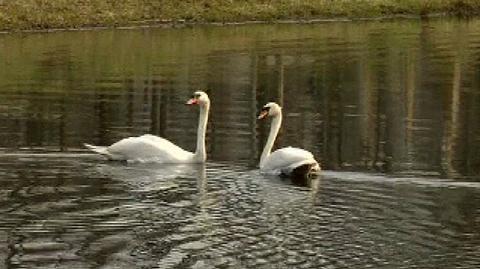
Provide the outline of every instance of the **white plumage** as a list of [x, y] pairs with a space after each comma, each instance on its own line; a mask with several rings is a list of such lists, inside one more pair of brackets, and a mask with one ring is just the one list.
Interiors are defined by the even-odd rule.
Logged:
[[84, 144], [87, 148], [112, 160], [122, 160], [139, 162], [176, 163], [196, 163], [205, 162], [206, 158], [205, 142], [205, 138], [210, 102], [207, 94], [198, 90], [186, 104], [200, 106], [199, 123], [197, 133], [197, 147], [195, 153], [190, 152], [183, 149], [164, 138], [148, 134], [137, 137], [129, 137], [121, 140], [107, 147]]
[[314, 158], [313, 154], [305, 150], [299, 148], [289, 147], [285, 147], [277, 150], [270, 154], [263, 164], [261, 169], [267, 173], [278, 174], [290, 175], [294, 169], [304, 165], [308, 165], [311, 164], [318, 167], [318, 164]]
[[291, 176], [293, 175], [298, 176], [299, 174], [307, 177], [311, 175], [316, 174], [320, 171], [320, 167], [318, 163], [315, 159], [312, 153], [303, 149], [291, 147], [282, 148], [270, 153], [281, 125], [282, 119], [282, 113], [281, 108], [278, 104], [271, 102], [264, 106], [258, 118], [261, 119], [269, 116], [273, 118], [269, 135], [262, 154], [259, 165], [261, 172], [268, 174], [284, 175]]
[[107, 147], [88, 145], [90, 144], [85, 144], [85, 146], [93, 151], [105, 156], [106, 157], [111, 160], [126, 160], [142, 162], [174, 163], [184, 163], [193, 162], [195, 154], [182, 149], [182, 148], [163, 138], [153, 135], [148, 134], [137, 137], [129, 137], [121, 140]]

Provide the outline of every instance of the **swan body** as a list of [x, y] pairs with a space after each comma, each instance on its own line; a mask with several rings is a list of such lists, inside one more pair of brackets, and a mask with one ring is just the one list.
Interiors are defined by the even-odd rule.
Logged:
[[185, 163], [202, 163], [206, 161], [205, 138], [210, 102], [207, 94], [198, 90], [187, 103], [189, 105], [200, 105], [199, 125], [197, 132], [197, 148], [195, 153], [187, 151], [174, 144], [166, 139], [153, 135], [147, 134], [137, 137], [129, 137], [121, 140], [107, 147], [84, 144], [86, 147], [94, 152], [104, 156], [110, 160], [121, 160], [137, 162], [149, 162], [178, 164]]
[[311, 165], [318, 166], [318, 164], [315, 160], [313, 154], [308, 151], [299, 148], [289, 147], [284, 148], [272, 152], [262, 165], [261, 169], [267, 173], [272, 174], [276, 174], [291, 175], [296, 168], [306, 165]]
[[171, 142], [163, 138], [148, 134], [137, 137], [129, 137], [121, 140], [107, 147], [97, 146], [86, 144], [84, 145], [89, 149], [106, 157], [111, 160], [128, 160], [142, 162], [174, 163], [187, 163], [195, 161], [195, 154], [184, 150]]
[[282, 119], [282, 114], [281, 107], [277, 104], [272, 102], [267, 104], [263, 107], [258, 119], [262, 119], [269, 116], [273, 118], [269, 135], [261, 157], [259, 165], [261, 172], [268, 174], [283, 175], [297, 177], [309, 177], [318, 174], [321, 168], [311, 152], [303, 149], [291, 147], [282, 148], [275, 151], [271, 152], [273, 145], [281, 125]]

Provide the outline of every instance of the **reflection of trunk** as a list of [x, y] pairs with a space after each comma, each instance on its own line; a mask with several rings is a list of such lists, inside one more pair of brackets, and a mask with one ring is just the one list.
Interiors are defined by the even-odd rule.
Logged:
[[[339, 169], [343, 161], [341, 156], [342, 138], [341, 134], [342, 132], [342, 124], [343, 124], [341, 115], [343, 115], [342, 106], [341, 108], [342, 101], [340, 89], [336, 87], [329, 87], [332, 86], [327, 83], [322, 87], [325, 89], [326, 95], [323, 100], [326, 100], [325, 111], [325, 122], [326, 134], [324, 142], [326, 154], [325, 153], [326, 159], [330, 161], [330, 168], [335, 169]], [[325, 77], [328, 76], [327, 70], [324, 74]], [[327, 79], [322, 79], [323, 83], [327, 82]]]
[[101, 145], [105, 145], [109, 143], [107, 132], [108, 134], [108, 114], [107, 101], [106, 103], [107, 96], [103, 94], [97, 94], [99, 95], [95, 95], [95, 100], [101, 100], [95, 103], [95, 111], [97, 112], [98, 118], [98, 128], [97, 126], [98, 134], [98, 139], [97, 143]]
[[[282, 54], [279, 54], [275, 55], [275, 70], [277, 82], [277, 86], [276, 91], [277, 98], [276, 103], [277, 103], [282, 107], [284, 107], [284, 67], [283, 58]], [[278, 134], [275, 144], [278, 145], [282, 145], [283, 143], [283, 137], [282, 132], [283, 134], [282, 128], [281, 128]]]
[[60, 104], [61, 104], [60, 110], [59, 127], [59, 143], [60, 151], [65, 151], [67, 145], [66, 140], [67, 136], [66, 127], [66, 117], [67, 115], [65, 101], [66, 97], [63, 94]]
[[385, 147], [387, 139], [387, 129], [386, 127], [387, 123], [385, 112], [385, 99], [386, 91], [382, 90], [377, 92], [376, 101], [377, 112], [376, 110], [375, 122], [376, 130], [374, 131], [376, 140], [371, 142], [374, 143], [375, 147], [373, 164], [375, 168], [383, 170], [387, 169], [387, 162], [386, 151]]
[[411, 126], [411, 117], [413, 117], [413, 109], [415, 88], [416, 82], [415, 55], [413, 51], [407, 51], [404, 57], [398, 57], [397, 54], [393, 54], [389, 64], [388, 71], [390, 80], [388, 84], [390, 91], [386, 99], [385, 111], [387, 119], [387, 141], [386, 150], [391, 157], [391, 167], [394, 171], [403, 170], [409, 166], [408, 156], [409, 140], [407, 136], [407, 126]]
[[377, 103], [376, 101], [377, 93], [373, 84], [374, 76], [370, 67], [366, 59], [363, 60], [360, 66], [361, 71], [360, 74], [360, 79], [362, 86], [359, 95], [359, 100], [358, 104], [359, 108], [359, 113], [361, 117], [360, 135], [360, 142], [362, 146], [360, 154], [362, 163], [360, 165], [367, 167], [372, 167], [373, 154], [376, 150], [376, 145], [375, 141], [377, 140], [376, 133], [376, 123], [375, 119], [377, 114]]
[[152, 98], [151, 111], [150, 118], [151, 122], [150, 131], [151, 134], [159, 134], [161, 112], [160, 114], [161, 107], [160, 96], [161, 92], [157, 92], [152, 94]]
[[134, 99], [135, 95], [134, 94], [134, 90], [136, 85], [133, 85], [133, 87], [127, 90], [127, 103], [126, 108], [127, 106], [126, 119], [126, 126], [129, 128], [133, 128], [134, 118]]
[[284, 68], [283, 59], [282, 55], [277, 55], [276, 58], [276, 62], [278, 69], [278, 83], [277, 87], [278, 103], [281, 107], [283, 107], [284, 101], [283, 102], [284, 96]]
[[157, 93], [161, 96], [160, 101], [159, 120], [159, 124], [158, 135], [162, 137], [166, 137], [167, 135], [166, 130], [167, 132], [167, 127], [169, 116], [169, 104], [171, 103], [169, 98], [167, 97], [169, 96], [162, 91], [160, 91]]
[[460, 106], [461, 74], [461, 64], [459, 59], [457, 58], [454, 65], [454, 69], [452, 86], [451, 99], [451, 104], [449, 117], [446, 124], [445, 139], [445, 146], [443, 154], [444, 163], [446, 172], [451, 175], [456, 173], [455, 161], [458, 149], [458, 142], [460, 126]]
[[413, 142], [414, 136], [415, 107], [416, 85], [416, 74], [415, 61], [409, 57], [407, 60], [406, 81], [406, 134], [406, 160], [408, 163], [412, 163], [416, 160], [411, 160], [411, 157], [414, 153], [414, 146]]
[[166, 129], [168, 114], [168, 97], [165, 90], [163, 88], [160, 80], [152, 79], [151, 87], [151, 91], [149, 91], [150, 96], [150, 119], [151, 123], [149, 127], [149, 132], [152, 134], [157, 135], [161, 137], [166, 137], [165, 133]]
[[[478, 118], [480, 114], [480, 94], [469, 94], [469, 96], [466, 101], [467, 101], [468, 109], [467, 119], [465, 124], [468, 129], [465, 130], [467, 137], [464, 141], [465, 144], [468, 145], [465, 149], [465, 155], [467, 170], [466, 168], [467, 173], [471, 174], [475, 174], [479, 175], [480, 173], [480, 122]], [[474, 76], [472, 84], [471, 89], [480, 89], [480, 75], [478, 72], [477, 66], [474, 70]]]
[[252, 75], [251, 82], [251, 103], [250, 101], [251, 107], [251, 134], [252, 134], [251, 139], [251, 143], [253, 156], [259, 156], [258, 148], [258, 144], [256, 143], [257, 131], [256, 127], [257, 117], [257, 104], [258, 74], [257, 75], [258, 68], [258, 58], [257, 54], [253, 54], [252, 56], [251, 73], [252, 71], [251, 77]]
[[168, 111], [167, 107], [168, 101], [167, 96], [158, 88], [154, 87], [152, 90], [151, 102], [150, 121], [151, 119], [150, 133], [161, 137], [165, 137], [166, 135], [165, 133], [168, 115]]

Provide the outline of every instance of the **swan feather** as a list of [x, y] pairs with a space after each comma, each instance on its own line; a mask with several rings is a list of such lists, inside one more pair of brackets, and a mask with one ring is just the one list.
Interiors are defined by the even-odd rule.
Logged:
[[200, 106], [199, 122], [197, 132], [197, 148], [195, 153], [184, 150], [166, 139], [154, 135], [148, 134], [136, 137], [131, 137], [125, 138], [107, 147], [84, 144], [87, 148], [112, 160], [125, 160], [131, 162], [153, 162], [169, 164], [188, 163], [199, 163], [204, 162], [206, 158], [205, 145], [205, 136], [208, 118], [208, 114], [210, 105], [210, 101], [207, 94], [201, 91], [196, 91], [191, 98], [186, 104], [191, 105], [195, 104]]
[[177, 163], [194, 162], [194, 154], [184, 150], [166, 139], [153, 135], [148, 134], [137, 137], [131, 137], [125, 138], [109, 146], [106, 150], [113, 160], [125, 160], [141, 162]]
[[291, 174], [294, 169], [300, 166], [307, 164], [318, 164], [314, 158], [313, 154], [306, 150], [298, 148], [290, 147], [286, 147], [277, 150], [271, 153], [267, 158], [261, 168], [263, 172], [271, 174], [283, 174], [287, 175]]

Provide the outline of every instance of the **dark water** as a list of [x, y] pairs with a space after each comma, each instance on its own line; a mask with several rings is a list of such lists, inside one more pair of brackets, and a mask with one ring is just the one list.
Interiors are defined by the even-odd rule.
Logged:
[[[1, 268], [480, 268], [480, 21], [433, 20], [424, 22], [414, 21], [332, 23], [309, 25], [260, 25], [221, 27], [209, 26], [178, 29], [140, 29], [0, 35], [0, 241]], [[160, 165], [109, 163], [83, 150], [82, 142], [106, 145], [128, 136], [150, 133], [162, 136], [189, 150], [194, 149], [197, 118], [197, 110], [182, 105], [193, 90], [210, 88], [212, 107], [207, 138], [209, 161], [206, 165], [165, 166]], [[325, 170], [320, 178], [300, 187], [280, 178], [260, 176], [255, 166], [268, 133], [268, 124], [254, 120], [259, 108], [271, 99], [283, 104], [285, 116], [277, 146], [300, 146], [313, 152]]]

